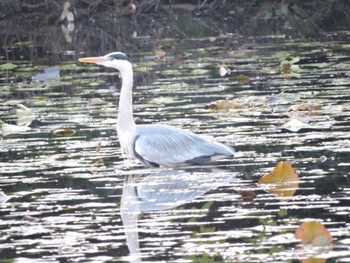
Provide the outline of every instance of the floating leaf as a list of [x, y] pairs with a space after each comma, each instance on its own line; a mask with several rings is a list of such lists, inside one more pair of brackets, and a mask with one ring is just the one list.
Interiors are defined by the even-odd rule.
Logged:
[[239, 193], [244, 201], [247, 202], [253, 202], [256, 197], [256, 193], [253, 191], [239, 191]]
[[166, 53], [165, 51], [161, 50], [155, 50], [155, 54], [156, 58], [161, 59], [165, 57]]
[[17, 68], [18, 66], [12, 63], [4, 63], [6, 64], [1, 64], [0, 66], [0, 70], [9, 70]]
[[321, 110], [321, 106], [319, 104], [313, 103], [307, 102], [309, 103], [304, 103], [296, 105], [290, 106], [288, 109], [288, 111], [308, 111], [317, 110]]
[[310, 258], [307, 258], [300, 261], [303, 263], [326, 263], [326, 259], [322, 258], [308, 257]]
[[221, 77], [223, 77], [230, 74], [231, 72], [232, 71], [228, 68], [221, 66], [219, 70], [219, 73]]
[[299, 238], [303, 244], [311, 244], [314, 246], [327, 246], [331, 244], [333, 240], [333, 239], [330, 233], [324, 226], [322, 223], [314, 221], [309, 221], [311, 222], [305, 222], [300, 225], [296, 230], [295, 232], [295, 236], [298, 240]]
[[260, 178], [259, 183], [264, 184], [273, 184], [267, 191], [275, 194], [280, 197], [281, 197], [281, 201], [287, 200], [293, 196], [299, 187], [298, 183], [299, 177], [292, 167], [288, 162], [279, 162], [276, 166], [272, 172]]
[[17, 104], [16, 113], [17, 121], [17, 125], [22, 126], [28, 126], [35, 118], [35, 116], [33, 112], [28, 108], [21, 104]]
[[71, 129], [59, 129], [54, 131], [54, 135], [58, 137], [69, 137], [74, 135], [75, 133], [75, 131]]
[[223, 100], [219, 100], [215, 102], [205, 106], [206, 109], [213, 109], [217, 110], [228, 109], [246, 109], [247, 107], [246, 105], [239, 103], [233, 102], [235, 101]]
[[5, 122], [0, 121], [0, 134], [4, 136], [12, 134], [22, 133], [28, 131], [32, 129], [30, 128], [25, 126], [21, 126], [4, 123]]
[[249, 81], [249, 76], [248, 76], [241, 74], [237, 76], [234, 78], [240, 85], [243, 85]]
[[297, 132], [302, 129], [310, 129], [315, 128], [310, 125], [306, 123], [300, 121], [296, 119], [292, 119], [290, 120], [281, 126], [281, 128], [288, 130], [292, 132]]
[[293, 57], [287, 57], [286, 59], [282, 61], [280, 66], [283, 73], [289, 73], [296, 72], [300, 70], [300, 67], [297, 65], [293, 65], [296, 63], [300, 61], [300, 57], [296, 57], [292, 58]]

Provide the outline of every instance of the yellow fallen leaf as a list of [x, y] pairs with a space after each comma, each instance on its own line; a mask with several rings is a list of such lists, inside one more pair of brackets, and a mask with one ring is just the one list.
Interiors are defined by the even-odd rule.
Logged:
[[273, 170], [272, 172], [260, 178], [259, 183], [262, 184], [273, 184], [267, 191], [275, 194], [280, 197], [280, 201], [285, 201], [291, 198], [299, 187], [298, 181], [299, 177], [292, 167], [288, 162], [279, 162]]
[[246, 109], [247, 107], [246, 105], [239, 103], [233, 102], [235, 101], [223, 100], [219, 100], [215, 102], [214, 102], [209, 105], [208, 105], [204, 108], [209, 109], [221, 110], [234, 109]]
[[324, 226], [322, 223], [314, 221], [309, 221], [311, 222], [306, 222], [302, 223], [296, 230], [295, 232], [295, 236], [298, 240], [299, 238], [303, 244], [311, 244], [314, 246], [326, 246], [330, 245], [333, 241], [333, 239], [330, 233]]

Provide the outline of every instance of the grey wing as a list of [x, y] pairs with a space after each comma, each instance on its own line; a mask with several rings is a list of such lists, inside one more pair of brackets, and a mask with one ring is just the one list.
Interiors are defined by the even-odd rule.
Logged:
[[134, 142], [134, 148], [135, 156], [148, 166], [164, 166], [171, 167], [194, 163], [202, 163], [228, 156], [233, 156], [234, 150], [229, 147], [219, 143], [208, 141], [188, 131], [165, 125], [156, 124], [154, 125], [141, 125], [137, 126], [136, 136]]

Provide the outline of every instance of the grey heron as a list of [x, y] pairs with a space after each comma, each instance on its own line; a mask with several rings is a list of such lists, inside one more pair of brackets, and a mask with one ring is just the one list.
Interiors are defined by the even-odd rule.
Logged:
[[187, 165], [200, 164], [220, 159], [233, 157], [235, 149], [220, 143], [207, 140], [189, 131], [171, 126], [162, 124], [156, 124], [136, 125], [133, 118], [132, 99], [133, 77], [133, 70], [132, 65], [128, 58], [124, 53], [118, 52], [113, 52], [104, 56], [79, 58], [79, 61], [85, 63], [92, 63], [117, 69], [121, 73], [122, 85], [120, 93], [117, 123], [117, 131], [120, 144], [123, 151], [130, 159], [137, 159], [147, 167], [157, 167], [161, 166], [168, 167], [174, 167]]

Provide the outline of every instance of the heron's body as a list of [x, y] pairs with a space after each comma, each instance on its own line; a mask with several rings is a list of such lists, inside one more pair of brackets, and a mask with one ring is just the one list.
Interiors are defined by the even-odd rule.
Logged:
[[136, 125], [133, 120], [132, 101], [133, 72], [131, 64], [126, 56], [122, 53], [118, 52], [114, 52], [101, 57], [82, 58], [78, 61], [89, 63], [93, 63], [115, 68], [120, 71], [122, 78], [122, 85], [119, 102], [117, 131], [122, 150], [130, 158], [137, 159], [146, 166], [156, 167], [160, 166], [171, 167], [203, 163], [223, 158], [233, 157], [234, 153], [234, 149], [225, 145], [207, 140], [189, 131], [167, 125], [158, 124], [140, 125]]

